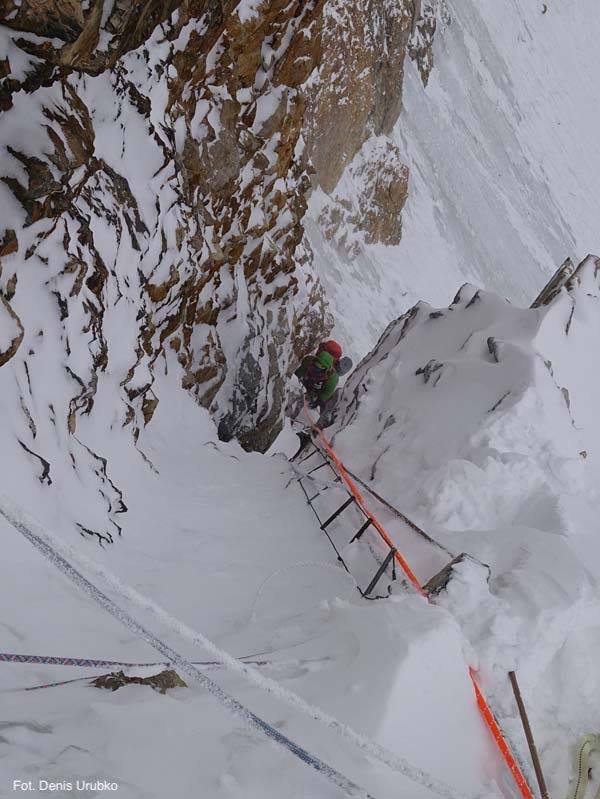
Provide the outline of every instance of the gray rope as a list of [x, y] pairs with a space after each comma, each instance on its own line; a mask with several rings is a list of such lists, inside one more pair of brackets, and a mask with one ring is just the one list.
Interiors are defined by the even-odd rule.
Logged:
[[135, 632], [151, 646], [167, 658], [172, 665], [205, 688], [223, 706], [251, 727], [273, 740], [303, 762], [320, 773], [348, 796], [364, 799], [374, 799], [366, 791], [333, 768], [294, 742], [255, 714], [228, 694], [196, 667], [131, 616], [73, 567], [68, 561], [18, 519], [13, 517], [0, 503], [0, 514], [58, 569], [111, 615], [129, 629]]

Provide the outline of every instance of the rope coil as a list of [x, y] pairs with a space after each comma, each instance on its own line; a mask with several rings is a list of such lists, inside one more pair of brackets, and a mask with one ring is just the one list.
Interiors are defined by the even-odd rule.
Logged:
[[[589, 734], [582, 737], [574, 756], [573, 765], [574, 776], [572, 784], [568, 794], [568, 799], [584, 799], [588, 788], [590, 767], [589, 762], [592, 753], [600, 753], [600, 735]], [[600, 799], [600, 786], [599, 786], [594, 799]]]

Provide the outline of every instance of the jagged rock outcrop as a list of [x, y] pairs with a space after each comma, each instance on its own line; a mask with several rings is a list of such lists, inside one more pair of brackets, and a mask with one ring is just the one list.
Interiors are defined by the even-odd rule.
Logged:
[[326, 6], [322, 26], [322, 56], [320, 66], [307, 87], [309, 106], [305, 127], [307, 151], [314, 165], [317, 183], [328, 193], [333, 192], [344, 170], [369, 137], [390, 133], [400, 113], [405, 54], [411, 31], [414, 5], [413, 0], [368, 0], [363, 4], [338, 0], [331, 0]]
[[408, 168], [403, 162], [398, 148], [388, 137], [397, 121], [401, 110], [405, 54], [409, 53], [417, 63], [425, 84], [432, 66], [432, 46], [438, 11], [437, 2], [373, 0], [362, 6], [337, 0], [327, 4], [322, 29], [322, 52], [321, 65], [308, 82], [309, 109], [305, 125], [307, 149], [315, 169], [314, 182], [328, 195], [317, 220], [326, 239], [335, 243], [344, 257], [355, 258], [366, 244], [380, 243], [394, 245], [399, 243], [402, 231], [401, 216], [408, 192]]
[[408, 195], [409, 169], [403, 163], [398, 148], [385, 137], [371, 137], [353, 160], [333, 195], [321, 211], [319, 222], [326, 238], [351, 257], [357, 255], [364, 244], [382, 243], [388, 245], [394, 245], [400, 242], [402, 230], [402, 211]]
[[427, 86], [434, 63], [433, 54], [433, 44], [439, 18], [445, 26], [451, 24], [451, 15], [446, 0], [416, 0], [414, 7], [412, 33], [408, 45], [408, 53], [410, 57], [417, 65], [423, 85]]
[[1, 7], [3, 23], [20, 31], [28, 31], [42, 36], [55, 37], [64, 41], [74, 41], [80, 33], [83, 27], [84, 19], [82, 5], [78, 0], [4, 0]]
[[[0, 290], [27, 332], [35, 326], [31, 304], [18, 290], [22, 269], [36, 270], [40, 292], [52, 295], [62, 328], [63, 378], [72, 386], [69, 407], [55, 409], [75, 436], [79, 417], [92, 413], [99, 383], [117, 367], [122, 399], [121, 423], [131, 428], [135, 441], [161, 401], [155, 386], [156, 369], [180, 369], [182, 386], [212, 412], [224, 440], [236, 436], [246, 448], [266, 450], [280, 429], [287, 382], [300, 357], [331, 329], [331, 321], [302, 224], [311, 185], [333, 192], [344, 169], [355, 159], [352, 175], [366, 188], [348, 217], [369, 241], [396, 242], [400, 234], [400, 213], [406, 194], [407, 173], [390, 143], [384, 164], [360, 155], [366, 140], [389, 133], [400, 111], [403, 63], [414, 15], [414, 1], [369, 0], [367, 6], [335, 0], [212, 1], [204, 0], [121, 0], [109, 1], [4, 0], [0, 8], [5, 53], [0, 72], [0, 104], [6, 114], [0, 137], [9, 155], [2, 168], [2, 195], [10, 204], [10, 228], [2, 231]], [[115, 337], [115, 319], [128, 334]], [[345, 208], [341, 193], [334, 202]]]
[[23, 327], [19, 318], [4, 298], [0, 293], [0, 367], [7, 363], [16, 353], [23, 339], [24, 333]]

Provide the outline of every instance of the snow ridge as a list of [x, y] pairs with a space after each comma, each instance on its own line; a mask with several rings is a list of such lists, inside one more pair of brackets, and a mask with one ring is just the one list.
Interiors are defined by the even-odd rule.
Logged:
[[[546, 306], [520, 309], [490, 293], [465, 284], [448, 308], [436, 308], [421, 302], [389, 326], [374, 349], [359, 365], [344, 388], [335, 436], [336, 450], [364, 480], [455, 552], [468, 552], [491, 567], [491, 579], [473, 563], [461, 562], [437, 603], [451, 612], [463, 629], [468, 660], [476, 668], [508, 738], [518, 740], [522, 732], [516, 710], [507, 694], [507, 671], [517, 671], [528, 701], [542, 759], [550, 765], [548, 778], [551, 795], [562, 791], [570, 768], [564, 742], [575, 742], [582, 732], [595, 727], [600, 716], [598, 671], [589, 665], [597, 658], [597, 634], [591, 631], [600, 606], [598, 532], [600, 434], [597, 421], [600, 381], [589, 360], [600, 334], [600, 259], [589, 255]], [[443, 566], [441, 555], [408, 533], [397, 521], [386, 524], [424, 582]]]

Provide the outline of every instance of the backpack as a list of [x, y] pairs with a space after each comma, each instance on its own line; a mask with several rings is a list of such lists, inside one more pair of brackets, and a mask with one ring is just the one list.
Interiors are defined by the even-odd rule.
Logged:
[[311, 392], [317, 393], [321, 391], [334, 370], [334, 368], [322, 369], [313, 361], [308, 367], [304, 376], [303, 381], [306, 388]]
[[340, 376], [347, 374], [353, 367], [353, 363], [352, 359], [347, 356], [340, 358], [340, 360], [335, 363], [335, 369]]

